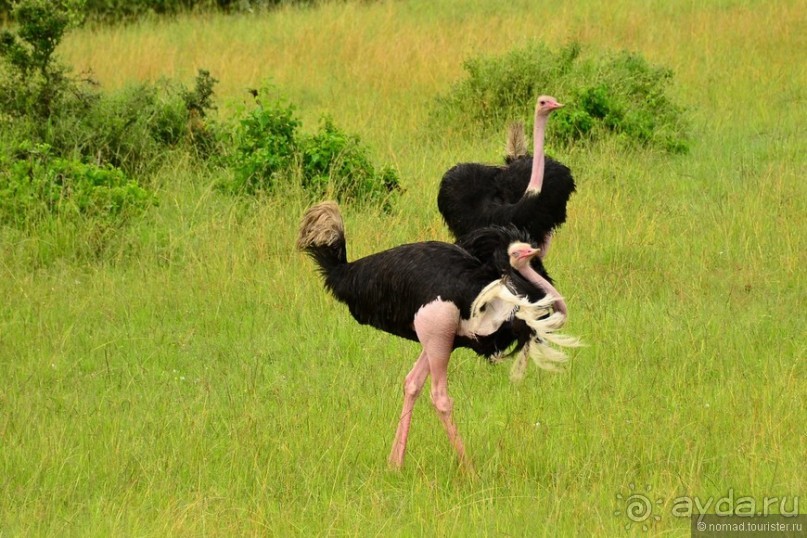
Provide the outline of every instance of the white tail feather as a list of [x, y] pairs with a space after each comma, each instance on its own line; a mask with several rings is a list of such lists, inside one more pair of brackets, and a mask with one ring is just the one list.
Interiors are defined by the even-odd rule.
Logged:
[[516, 358], [511, 368], [510, 375], [511, 381], [517, 382], [523, 380], [524, 376], [526, 372], [528, 361], [527, 353], [527, 349], [524, 349]]

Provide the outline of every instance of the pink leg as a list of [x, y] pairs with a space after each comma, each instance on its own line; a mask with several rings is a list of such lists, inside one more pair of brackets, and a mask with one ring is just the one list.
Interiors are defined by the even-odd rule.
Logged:
[[414, 324], [417, 335], [424, 348], [432, 378], [431, 393], [432, 402], [452, 444], [463, 466], [469, 464], [462, 441], [452, 417], [453, 400], [448, 396], [447, 379], [447, 369], [459, 320], [459, 311], [453, 303], [441, 301], [436, 301], [424, 306], [416, 315]]
[[425, 351], [424, 350], [405, 379], [404, 388], [404, 401], [403, 408], [399, 422], [391, 452], [388, 461], [391, 467], [398, 469], [402, 467], [405, 454], [408, 435], [413, 411], [415, 403], [424, 385], [429, 373], [429, 362]]
[[431, 395], [432, 402], [443, 425], [446, 431], [450, 441], [456, 452], [461, 463], [465, 465], [469, 463], [465, 452], [464, 445], [452, 418], [453, 400], [449, 397], [447, 387], [447, 373], [448, 357], [429, 360], [432, 377]]

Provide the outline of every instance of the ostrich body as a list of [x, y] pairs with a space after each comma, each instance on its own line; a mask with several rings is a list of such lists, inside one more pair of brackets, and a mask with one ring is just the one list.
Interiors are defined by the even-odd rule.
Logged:
[[566, 221], [566, 205], [575, 188], [574, 180], [568, 167], [544, 155], [544, 140], [547, 121], [552, 111], [563, 106], [552, 97], [542, 96], [537, 99], [533, 135], [533, 156], [527, 155], [522, 126], [511, 126], [508, 135], [505, 167], [475, 163], [458, 164], [446, 172], [442, 179], [438, 195], [438, 207], [448, 227], [455, 237], [459, 238], [476, 229], [492, 225], [514, 225], [528, 232], [540, 245], [542, 259], [546, 254], [553, 231]]
[[[530, 262], [539, 251], [524, 241], [524, 235], [514, 229], [496, 228], [480, 230], [466, 240], [467, 250], [457, 245], [433, 241], [402, 245], [351, 262], [347, 261], [344, 229], [336, 203], [324, 202], [311, 207], [304, 215], [297, 245], [315, 260], [324, 278], [325, 286], [341, 302], [345, 303], [356, 320], [397, 336], [417, 341], [422, 345], [422, 352], [404, 382], [404, 405], [389, 460], [393, 467], [400, 468], [403, 463], [413, 408], [428, 376], [432, 375], [431, 394], [432, 402], [461, 462], [467, 463], [464, 446], [451, 416], [453, 404], [447, 390], [447, 366], [451, 352], [458, 347], [468, 347], [487, 358], [499, 355], [515, 342], [523, 352], [517, 361], [523, 369], [528, 354], [540, 366], [550, 369], [566, 359], [564, 354], [548, 345], [573, 346], [577, 341], [554, 333], [566, 321], [564, 312], [551, 310], [560, 297], [540, 264], [537, 270]], [[488, 256], [482, 260], [472, 254], [474, 250]]]

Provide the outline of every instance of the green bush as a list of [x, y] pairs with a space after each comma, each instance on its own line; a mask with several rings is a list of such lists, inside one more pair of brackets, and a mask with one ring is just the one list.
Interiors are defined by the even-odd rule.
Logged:
[[98, 99], [98, 95], [91, 84], [72, 78], [67, 67], [54, 60], [54, 52], [70, 24], [72, 16], [71, 1], [24, 0], [15, 5], [14, 14], [17, 23], [15, 31], [3, 30], [0, 34], [0, 136], [0, 142], [13, 147], [23, 142], [48, 143], [49, 133], [61, 118], [85, 115]]
[[3, 64], [0, 73], [0, 111], [13, 117], [33, 117], [37, 122], [46, 119], [59, 109], [70, 94], [75, 85], [68, 75], [68, 69], [53, 60], [54, 52], [75, 15], [72, 2], [65, 0], [24, 0], [14, 6], [13, 14], [18, 24], [17, 31], [3, 30], [0, 34], [0, 58]]
[[146, 87], [109, 97], [102, 95], [92, 81], [73, 78], [69, 69], [55, 61], [54, 53], [65, 32], [75, 20], [75, 2], [68, 0], [23, 0], [14, 7], [15, 31], [0, 32], [0, 226], [3, 238], [13, 238], [14, 244], [33, 254], [37, 263], [64, 257], [97, 257], [113, 244], [121, 228], [155, 202], [155, 196], [132, 178], [150, 168], [170, 145], [178, 144], [188, 133], [189, 101], [210, 104], [203, 97], [180, 88], [169, 94], [155, 87]]
[[334, 125], [331, 118], [326, 117], [321, 120], [320, 130], [314, 135], [302, 137], [300, 141], [300, 149], [302, 157], [303, 185], [304, 189], [318, 199], [328, 194], [345, 201], [373, 202], [386, 201], [391, 193], [399, 190], [399, 182], [397, 174], [393, 168], [385, 165], [379, 170], [371, 163], [367, 151], [362, 145], [358, 136], [345, 133]]
[[130, 175], [142, 177], [152, 172], [174, 148], [189, 149], [197, 157], [206, 158], [218, 152], [215, 128], [206, 121], [206, 112], [213, 107], [209, 96], [199, 95], [199, 87], [210, 83], [210, 74], [202, 70], [197, 78], [196, 90], [188, 90], [183, 86], [169, 81], [132, 85], [114, 94], [97, 96], [88, 107], [80, 111], [65, 111], [52, 117], [48, 123], [48, 130], [41, 139], [61, 155], [72, 155], [88, 161], [106, 163], [121, 169]]
[[555, 52], [541, 44], [532, 44], [500, 56], [471, 58], [465, 62], [466, 78], [455, 85], [447, 94], [438, 98], [433, 118], [442, 130], [447, 125], [467, 134], [481, 130], [500, 130], [506, 123], [515, 119], [532, 119], [536, 96], [550, 93], [567, 105], [555, 112], [546, 137], [551, 144], [566, 145], [584, 140], [595, 141], [605, 136], [616, 136], [631, 144], [656, 147], [671, 152], [686, 152], [688, 148], [687, 126], [680, 109], [667, 95], [673, 74], [669, 69], [651, 65], [638, 54], [626, 52], [584, 58], [579, 44], [571, 44]]
[[543, 45], [535, 44], [526, 48], [514, 50], [500, 57], [479, 57], [466, 60], [463, 66], [467, 73], [467, 78], [455, 85], [447, 95], [438, 97], [438, 113], [440, 122], [446, 117], [459, 126], [494, 128], [499, 129], [507, 121], [522, 114], [526, 107], [534, 106], [535, 98], [542, 93], [546, 93], [551, 81], [556, 82], [551, 85], [553, 92], [560, 95], [558, 82], [563, 82], [573, 68], [580, 51], [577, 45], [567, 47], [557, 52], [553, 52]]
[[293, 106], [278, 100], [259, 105], [256, 109], [245, 114], [238, 122], [234, 137], [234, 146], [231, 163], [235, 173], [233, 181], [226, 188], [232, 192], [242, 192], [253, 194], [259, 191], [274, 191], [279, 182], [286, 180], [295, 164], [297, 152], [297, 130], [300, 125], [299, 120], [295, 118]]
[[165, 81], [154, 84], [139, 84], [112, 95], [101, 94], [95, 82], [71, 77], [68, 68], [55, 61], [53, 53], [75, 16], [75, 1], [22, 0], [13, 10], [17, 23], [17, 32], [3, 31], [0, 37], [0, 126], [4, 127], [0, 140], [12, 145], [24, 142], [47, 144], [54, 154], [66, 158], [111, 165], [133, 176], [142, 176], [152, 171], [173, 148], [184, 146], [192, 150], [196, 156], [204, 158], [218, 153], [217, 133], [206, 119], [207, 112], [215, 108], [212, 101], [213, 89], [216, 81], [206, 70], [199, 70], [194, 88], [189, 90], [182, 85]]
[[[81, 7], [81, 13], [87, 20], [108, 23], [133, 21], [148, 16], [176, 15], [183, 12], [198, 11], [247, 12], [273, 8], [278, 6], [291, 4], [306, 5], [314, 4], [317, 0], [82, 0], [74, 2]], [[13, 9], [13, 2], [9, 0], [0, 0], [0, 22], [3, 18], [7, 18]]]
[[361, 203], [379, 202], [386, 204], [399, 187], [398, 174], [390, 167], [376, 168], [370, 160], [367, 149], [362, 145], [358, 136], [345, 133], [336, 126], [330, 118], [323, 118], [318, 132], [312, 135], [300, 134], [301, 122], [297, 119], [292, 105], [278, 99], [267, 102], [260, 100], [257, 108], [245, 114], [240, 120], [234, 134], [234, 148], [230, 161], [234, 171], [234, 178], [221, 186], [227, 191], [254, 194], [258, 192], [272, 193], [285, 186], [298, 186], [312, 198], [333, 197], [339, 200]]
[[0, 160], [0, 222], [21, 229], [34, 228], [41, 220], [53, 217], [68, 221], [76, 218], [93, 220], [103, 227], [115, 227], [123, 224], [155, 202], [154, 195], [129, 178], [120, 170], [108, 165], [94, 165], [54, 156], [47, 145], [17, 148], [18, 159], [10, 159], [5, 157]]

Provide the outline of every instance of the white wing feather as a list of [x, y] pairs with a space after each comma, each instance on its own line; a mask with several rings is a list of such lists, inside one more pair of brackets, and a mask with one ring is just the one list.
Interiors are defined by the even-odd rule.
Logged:
[[563, 351], [551, 346], [550, 343], [560, 348], [580, 347], [581, 343], [577, 338], [555, 332], [565, 324], [566, 317], [562, 312], [553, 311], [552, 306], [560, 297], [549, 295], [532, 303], [528, 298], [513, 293], [508, 287], [505, 279], [500, 279], [492, 282], [482, 290], [472, 304], [470, 319], [464, 323], [464, 331], [473, 335], [484, 336], [494, 332], [506, 321], [514, 316], [524, 321], [532, 331], [531, 340], [516, 359], [511, 370], [511, 379], [521, 380], [526, 372], [527, 359], [531, 358], [538, 367], [549, 370], [559, 370], [559, 365], [567, 361], [568, 357]]

